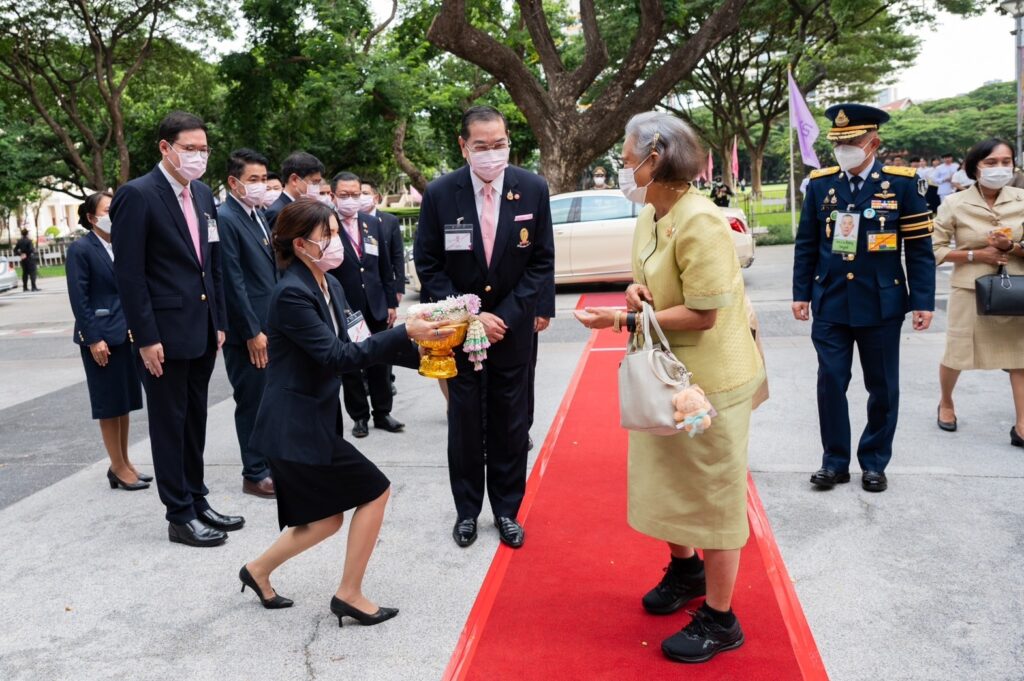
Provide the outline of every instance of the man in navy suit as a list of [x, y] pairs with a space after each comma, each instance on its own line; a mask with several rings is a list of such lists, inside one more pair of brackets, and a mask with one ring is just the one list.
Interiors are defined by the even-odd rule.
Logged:
[[159, 495], [166, 508], [170, 541], [196, 546], [223, 545], [228, 532], [244, 526], [244, 518], [216, 513], [207, 501], [203, 465], [206, 431], [208, 383], [227, 327], [220, 265], [219, 236], [213, 197], [209, 187], [198, 181], [205, 171], [209, 151], [205, 124], [196, 116], [180, 111], [167, 115], [160, 124], [158, 146], [163, 159], [151, 172], [120, 187], [110, 207], [116, 276], [125, 314], [139, 352], [148, 412], [150, 438]]
[[881, 144], [877, 129], [890, 118], [883, 110], [856, 104], [836, 104], [824, 112], [833, 125], [828, 134], [839, 166], [812, 171], [806, 193], [794, 250], [792, 313], [797, 320], [807, 321], [813, 311], [812, 339], [819, 360], [817, 394], [823, 456], [822, 467], [811, 476], [810, 483], [823, 490], [850, 481], [851, 434], [846, 393], [851, 377], [853, 351], [856, 344], [868, 393], [868, 422], [857, 447], [863, 490], [880, 493], [888, 488], [885, 469], [890, 461], [899, 408], [899, 355], [901, 330], [907, 312], [912, 312], [914, 331], [927, 330], [933, 316], [936, 267], [931, 243], [932, 219], [926, 200], [927, 184], [912, 168], [881, 165], [874, 156]]
[[483, 370], [477, 373], [462, 351], [456, 351], [458, 376], [448, 380], [449, 400], [448, 460], [457, 516], [453, 536], [458, 546], [469, 546], [477, 538], [477, 521], [486, 488], [501, 540], [514, 548], [522, 545], [525, 533], [516, 519], [525, 489], [529, 419], [529, 378], [538, 301], [553, 274], [554, 250], [548, 187], [542, 177], [508, 164], [509, 142], [507, 123], [501, 113], [488, 106], [472, 107], [463, 114], [459, 144], [468, 165], [430, 183], [423, 194], [414, 258], [421, 283], [421, 299], [437, 301], [453, 295], [474, 293], [482, 300], [480, 319], [492, 344]]
[[268, 361], [267, 318], [269, 297], [277, 281], [277, 272], [270, 240], [270, 228], [260, 207], [266, 190], [267, 159], [252, 149], [238, 149], [229, 155], [227, 186], [230, 194], [218, 210], [221, 261], [224, 277], [228, 325], [224, 351], [225, 364], [236, 404], [235, 424], [243, 465], [243, 492], [265, 498], [274, 498], [275, 492], [267, 460], [250, 447], [249, 442], [265, 384], [265, 371]]
[[[400, 304], [405, 293], [405, 261], [404, 238], [399, 220], [394, 214], [376, 210], [382, 199], [375, 182], [363, 179], [361, 187], [361, 202], [360, 210], [379, 219], [381, 224], [382, 237], [393, 269], [395, 278], [394, 285], [397, 303]], [[389, 373], [392, 395], [398, 394], [394, 384], [395, 377], [392, 369]]]
[[[350, 172], [340, 172], [331, 181], [336, 208], [340, 216], [340, 232], [344, 248], [344, 259], [341, 265], [330, 272], [342, 283], [348, 305], [346, 327], [356, 324], [354, 315], [360, 315], [369, 333], [378, 333], [389, 328], [395, 320], [397, 311], [393, 269], [385, 247], [379, 219], [360, 211], [361, 183], [359, 177]], [[378, 365], [365, 369], [366, 381], [364, 385], [362, 371], [344, 374], [342, 383], [346, 410], [353, 422], [353, 437], [367, 437], [372, 405], [373, 427], [391, 432], [401, 432], [405, 426], [391, 415], [393, 398], [390, 387], [390, 366]], [[353, 325], [350, 336], [355, 334]]]
[[276, 200], [265, 212], [268, 224], [272, 227], [278, 213], [287, 205], [301, 196], [306, 196], [318, 200], [320, 195], [320, 186], [323, 181], [324, 165], [314, 156], [306, 152], [298, 151], [289, 155], [282, 164], [283, 191]]

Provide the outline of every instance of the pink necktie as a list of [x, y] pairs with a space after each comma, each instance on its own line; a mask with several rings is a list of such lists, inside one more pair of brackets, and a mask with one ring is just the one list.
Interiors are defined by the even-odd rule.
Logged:
[[489, 184], [484, 184], [483, 189], [483, 213], [480, 217], [481, 223], [481, 231], [486, 261], [490, 265], [496, 234], [496, 228], [494, 210], [493, 187]]
[[194, 209], [191, 205], [191, 198], [188, 184], [186, 184], [181, 194], [181, 201], [183, 213], [191, 236], [198, 260], [202, 265], [202, 255], [200, 245], [200, 237], [198, 219]]
[[345, 224], [346, 229], [353, 247], [358, 257], [362, 257], [361, 245], [359, 235], [357, 220], [353, 219], [349, 219]]

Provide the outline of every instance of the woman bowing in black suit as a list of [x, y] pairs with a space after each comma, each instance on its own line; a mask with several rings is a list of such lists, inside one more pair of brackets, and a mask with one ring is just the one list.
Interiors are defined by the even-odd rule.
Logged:
[[341, 622], [346, 615], [367, 626], [395, 617], [397, 609], [380, 607], [361, 593], [363, 577], [379, 533], [391, 485], [385, 475], [345, 439], [339, 395], [342, 374], [380, 363], [418, 367], [419, 352], [411, 341], [448, 336], [450, 331], [437, 328], [442, 324], [411, 317], [406, 324], [377, 334], [360, 343], [349, 342], [345, 326], [347, 307], [340, 283], [324, 274], [340, 264], [344, 252], [338, 233], [338, 220], [331, 207], [312, 200], [297, 200], [279, 212], [273, 230], [274, 250], [282, 276], [270, 297], [268, 322], [270, 354], [266, 386], [249, 445], [268, 459], [276, 487], [279, 525], [287, 528], [262, 555], [240, 568], [242, 584], [255, 590], [265, 608], [290, 607], [292, 601], [276, 594], [270, 583], [270, 574], [286, 561], [336, 533], [342, 525], [344, 512], [353, 509], [342, 578], [329, 607]]
[[113, 268], [109, 210], [111, 195], [103, 192], [90, 195], [78, 208], [80, 225], [91, 232], [74, 242], [67, 251], [66, 274], [70, 301], [75, 320], [73, 340], [79, 345], [85, 370], [93, 418], [99, 421], [102, 438], [110, 460], [107, 476], [110, 487], [132, 491], [147, 488], [152, 477], [140, 473], [128, 460], [129, 412], [142, 408], [141, 385], [132, 351], [130, 335], [122, 308]]

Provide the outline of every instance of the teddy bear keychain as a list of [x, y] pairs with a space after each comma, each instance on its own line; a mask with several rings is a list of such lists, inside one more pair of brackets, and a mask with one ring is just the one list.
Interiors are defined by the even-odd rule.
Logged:
[[712, 417], [717, 415], [713, 407], [706, 397], [704, 392], [698, 385], [689, 385], [673, 396], [674, 414], [677, 429], [688, 433], [691, 438], [704, 432], [711, 426]]

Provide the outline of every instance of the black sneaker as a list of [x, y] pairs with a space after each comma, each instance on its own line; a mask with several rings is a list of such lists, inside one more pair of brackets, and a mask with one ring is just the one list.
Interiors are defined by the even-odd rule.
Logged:
[[660, 583], [646, 594], [642, 600], [643, 606], [648, 613], [661, 615], [674, 613], [687, 603], [697, 597], [705, 595], [706, 587], [704, 567], [702, 561], [700, 571], [695, 574], [682, 574], [670, 560], [669, 564], [664, 570], [665, 574]]
[[711, 615], [701, 609], [687, 612], [694, 618], [680, 632], [663, 641], [662, 650], [665, 656], [672, 660], [687, 663], [700, 663], [708, 661], [718, 653], [740, 647], [744, 641], [744, 635], [737, 619], [731, 627], [725, 628], [716, 623]]

